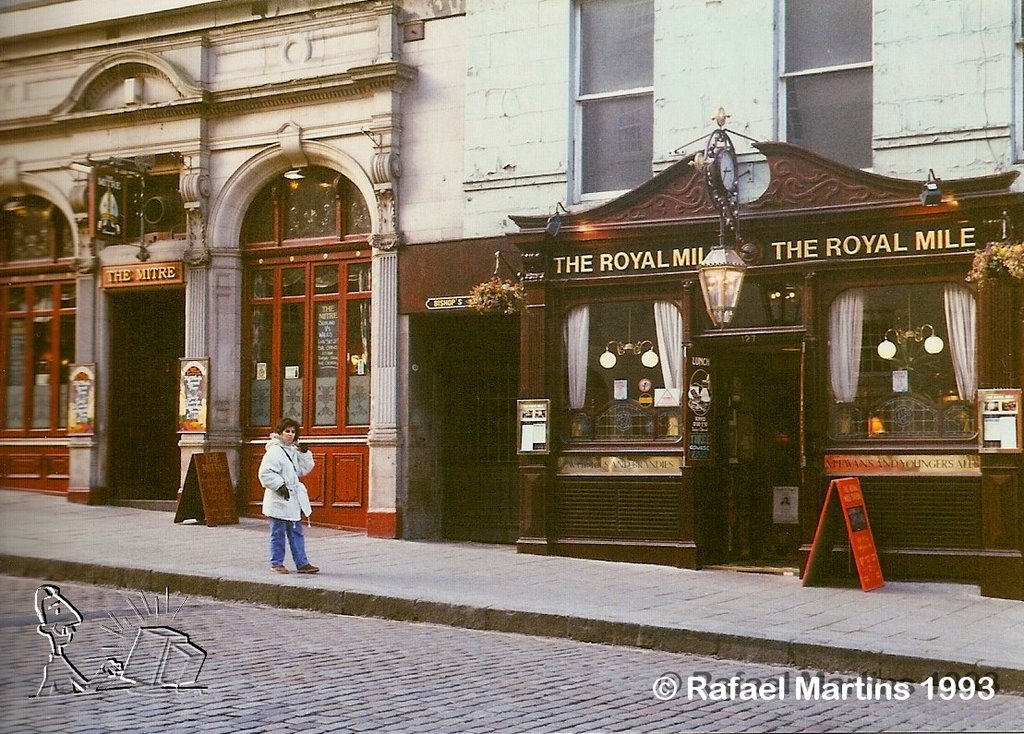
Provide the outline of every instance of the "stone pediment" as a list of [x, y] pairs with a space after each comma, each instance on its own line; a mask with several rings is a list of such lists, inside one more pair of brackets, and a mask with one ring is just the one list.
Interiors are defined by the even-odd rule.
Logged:
[[[128, 51], [110, 56], [93, 66], [78, 79], [69, 94], [53, 112], [54, 117], [127, 109], [134, 109], [178, 103], [199, 102], [203, 97], [203, 90], [186, 77], [184, 73], [157, 55], [141, 51]], [[126, 101], [123, 86], [128, 79], [134, 79], [138, 85], [135, 98]]]
[[[923, 180], [900, 179], [867, 172], [849, 167], [792, 144], [781, 142], [761, 142], [753, 145], [767, 160], [770, 177], [767, 187], [757, 199], [739, 206], [739, 215], [754, 218], [784, 213], [794, 214], [824, 211], [852, 211], [872, 206], [919, 207]], [[693, 154], [673, 164], [637, 188], [610, 201], [585, 211], [561, 215], [563, 230], [615, 230], [629, 225], [646, 226], [672, 225], [718, 217], [702, 175], [692, 166]], [[1019, 173], [1013, 171], [976, 178], [941, 181], [942, 190], [962, 198], [1009, 193], [1009, 187]], [[523, 232], [543, 230], [548, 216], [514, 216], [509, 217]]]

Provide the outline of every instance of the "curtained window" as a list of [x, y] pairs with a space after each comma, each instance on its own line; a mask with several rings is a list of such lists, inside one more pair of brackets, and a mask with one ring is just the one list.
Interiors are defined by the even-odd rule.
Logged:
[[976, 385], [976, 320], [974, 295], [959, 283], [904, 284], [845, 290], [836, 297], [829, 309], [828, 371], [831, 400], [829, 420], [829, 435], [834, 441], [904, 441], [908, 439], [940, 439], [966, 441], [977, 435], [974, 404]]
[[597, 302], [575, 307], [568, 311], [563, 326], [568, 434], [565, 439], [572, 442], [651, 442], [679, 440], [681, 421], [679, 393], [682, 376], [682, 316], [676, 304], [667, 301], [651, 302]]

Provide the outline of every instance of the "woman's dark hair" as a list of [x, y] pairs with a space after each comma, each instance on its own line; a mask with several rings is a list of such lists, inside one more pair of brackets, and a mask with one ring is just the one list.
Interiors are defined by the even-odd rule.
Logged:
[[275, 427], [275, 433], [281, 434], [288, 428], [290, 427], [295, 429], [297, 440], [300, 430], [299, 423], [293, 419], [285, 417], [279, 420]]

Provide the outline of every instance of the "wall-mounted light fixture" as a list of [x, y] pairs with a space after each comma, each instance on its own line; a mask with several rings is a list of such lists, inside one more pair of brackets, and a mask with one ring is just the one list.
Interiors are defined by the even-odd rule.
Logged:
[[738, 186], [736, 153], [730, 137], [724, 127], [728, 115], [720, 108], [713, 119], [719, 127], [709, 135], [698, 171], [703, 175], [708, 192], [719, 214], [719, 234], [717, 244], [702, 260], [698, 268], [698, 274], [707, 311], [716, 328], [731, 323], [738, 302], [747, 265], [735, 249], [739, 240], [737, 226]]
[[656, 367], [659, 363], [659, 358], [650, 339], [633, 343], [628, 341], [624, 343], [615, 340], [607, 342], [606, 349], [599, 358], [599, 363], [606, 369], [612, 369], [617, 362], [617, 357], [628, 354], [639, 355], [641, 363], [644, 367], [651, 368]]
[[737, 307], [747, 265], [732, 247], [727, 249], [720, 241], [701, 261], [698, 271], [702, 291], [707, 311], [715, 326], [721, 327], [730, 323]]
[[933, 355], [941, 353], [944, 347], [944, 342], [935, 332], [934, 327], [930, 324], [924, 324], [914, 329], [904, 329], [891, 328], [886, 331], [881, 342], [877, 345], [877, 353], [882, 359], [892, 360], [896, 357], [899, 347], [908, 348], [910, 342], [923, 343], [923, 348], [926, 353]]
[[942, 193], [939, 179], [936, 178], [933, 170], [929, 169], [928, 177], [922, 188], [920, 199], [923, 206], [935, 206], [940, 204], [942, 200]]
[[283, 177], [289, 180], [293, 180], [295, 181], [304, 179], [305, 177], [301, 170], [296, 168], [297, 169], [291, 169], [287, 171], [283, 174]]
[[557, 236], [560, 231], [562, 224], [562, 220], [560, 212], [568, 215], [569, 213], [560, 201], [556, 205], [556, 210], [554, 214], [549, 217], [545, 226], [545, 233], [552, 238]]
[[625, 342], [613, 340], [608, 341], [606, 348], [599, 358], [600, 365], [606, 369], [611, 369], [616, 365], [618, 357], [630, 354], [640, 356], [640, 362], [644, 367], [653, 368], [659, 364], [659, 358], [653, 344], [650, 340], [640, 340], [634, 343], [631, 334], [631, 321], [632, 311], [628, 312], [627, 338]]

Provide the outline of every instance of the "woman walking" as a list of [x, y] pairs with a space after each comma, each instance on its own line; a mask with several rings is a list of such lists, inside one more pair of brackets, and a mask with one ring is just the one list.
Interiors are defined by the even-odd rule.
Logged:
[[306, 487], [299, 479], [314, 469], [314, 460], [311, 452], [298, 442], [299, 424], [293, 419], [283, 418], [278, 423], [266, 444], [266, 452], [261, 462], [258, 474], [259, 480], [265, 489], [262, 508], [262, 513], [270, 519], [270, 562], [273, 571], [284, 574], [290, 573], [284, 565], [286, 540], [291, 550], [291, 555], [299, 574], [316, 574], [320, 569], [310, 563], [306, 555], [303, 529], [301, 521], [302, 514], [309, 518], [311, 514], [311, 507]]

